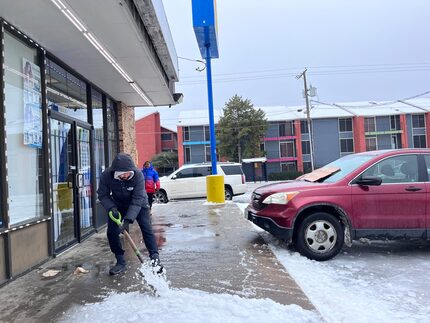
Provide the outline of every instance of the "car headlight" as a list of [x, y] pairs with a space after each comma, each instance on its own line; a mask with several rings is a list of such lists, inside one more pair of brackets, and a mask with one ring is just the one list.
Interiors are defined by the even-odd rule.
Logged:
[[266, 204], [286, 204], [294, 198], [300, 192], [296, 191], [292, 191], [294, 192], [287, 192], [275, 193], [270, 195], [263, 200], [263, 203]]

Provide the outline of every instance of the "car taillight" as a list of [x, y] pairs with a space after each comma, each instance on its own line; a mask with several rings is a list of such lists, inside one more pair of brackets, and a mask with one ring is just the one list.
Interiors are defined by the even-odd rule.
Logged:
[[243, 174], [241, 175], [242, 179], [242, 184], [245, 184], [245, 175]]

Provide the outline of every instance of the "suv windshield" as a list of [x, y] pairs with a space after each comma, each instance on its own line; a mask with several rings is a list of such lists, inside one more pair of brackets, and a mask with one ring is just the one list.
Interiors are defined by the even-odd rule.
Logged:
[[374, 155], [348, 155], [332, 162], [321, 168], [322, 169], [328, 168], [331, 169], [339, 169], [339, 170], [331, 174], [326, 177], [319, 179], [318, 182], [333, 183], [338, 181], [343, 178], [348, 174], [356, 169], [371, 159], [375, 157]]

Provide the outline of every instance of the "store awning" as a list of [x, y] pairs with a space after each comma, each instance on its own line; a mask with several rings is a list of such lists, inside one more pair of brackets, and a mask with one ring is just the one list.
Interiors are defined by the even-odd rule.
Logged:
[[174, 93], [174, 84], [178, 79], [177, 57], [163, 8], [156, 0], [42, 0], [20, 1], [11, 0], [0, 2], [0, 16], [27, 35], [80, 74], [116, 99], [130, 106], [168, 105], [175, 104]]

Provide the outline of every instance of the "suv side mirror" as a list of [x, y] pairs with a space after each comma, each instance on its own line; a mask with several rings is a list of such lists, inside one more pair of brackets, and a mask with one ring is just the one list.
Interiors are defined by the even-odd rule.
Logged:
[[174, 180], [178, 177], [177, 176], [176, 174], [174, 175], [172, 175], [171, 179]]
[[380, 177], [376, 176], [363, 176], [355, 181], [355, 185], [356, 184], [364, 186], [376, 186], [381, 185], [382, 181], [382, 180]]

